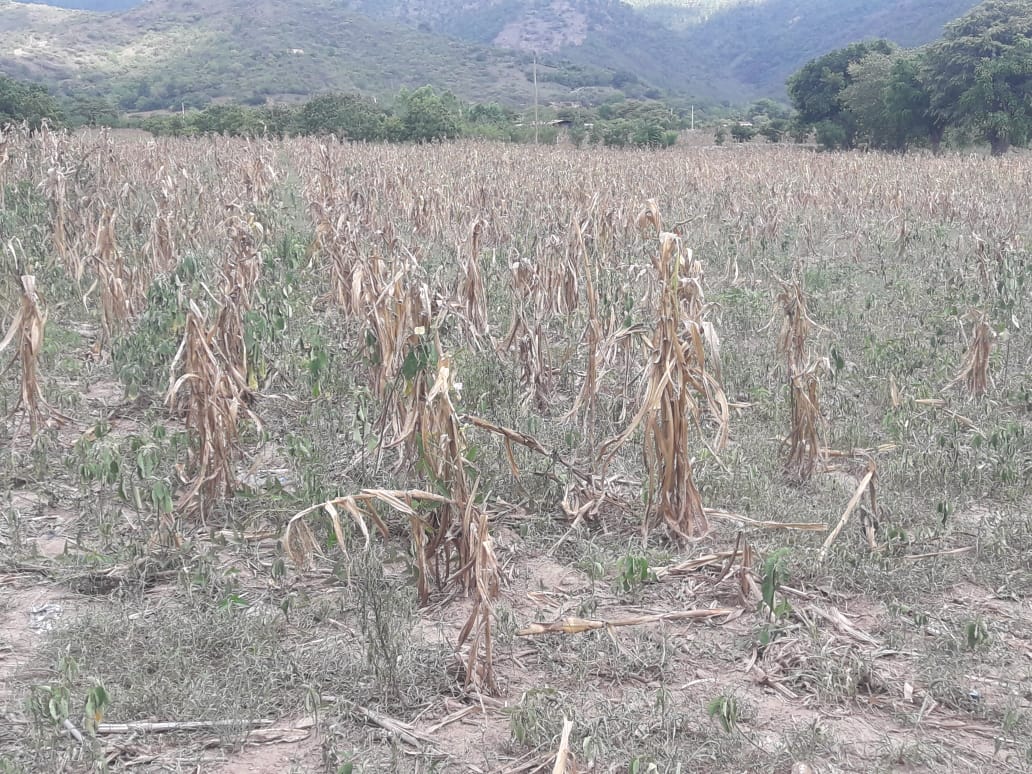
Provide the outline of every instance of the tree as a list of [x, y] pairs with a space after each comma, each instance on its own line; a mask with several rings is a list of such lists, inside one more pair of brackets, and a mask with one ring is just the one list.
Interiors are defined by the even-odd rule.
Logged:
[[784, 118], [775, 118], [767, 122], [760, 127], [759, 132], [769, 143], [779, 143], [789, 130], [789, 121]]
[[38, 129], [44, 119], [53, 124], [62, 122], [62, 113], [54, 97], [41, 85], [23, 82], [0, 76], [0, 126], [10, 123], [18, 123], [27, 122], [31, 128]]
[[816, 141], [823, 148], [827, 150], [841, 150], [854, 147], [854, 141], [842, 123], [830, 119], [819, 122], [814, 128]]
[[76, 95], [65, 100], [63, 109], [68, 123], [73, 126], [114, 126], [119, 122], [120, 118], [119, 112], [115, 105], [102, 98], [80, 95]]
[[751, 141], [757, 134], [756, 128], [749, 124], [739, 122], [731, 126], [730, 134], [733, 140], [738, 143], [743, 143]]
[[936, 152], [940, 148], [946, 127], [945, 119], [932, 110], [930, 86], [923, 70], [924, 52], [918, 51], [909, 53], [895, 62], [883, 95], [885, 109], [895, 122], [895, 136], [903, 149], [926, 140]]
[[931, 113], [929, 89], [919, 73], [919, 52], [895, 50], [888, 54], [873, 52], [849, 67], [851, 82], [842, 92], [842, 103], [851, 115], [856, 126], [856, 141], [870, 148], [898, 151], [929, 142], [936, 148], [941, 140], [945, 125]]
[[191, 124], [195, 131], [202, 134], [224, 134], [230, 136], [250, 136], [262, 133], [261, 129], [256, 120], [256, 112], [239, 105], [212, 105], [199, 112], [191, 115]]
[[402, 139], [418, 143], [457, 138], [460, 133], [460, 119], [458, 103], [454, 96], [447, 92], [439, 96], [431, 86], [423, 86], [411, 92], [403, 91], [398, 98], [399, 109], [403, 131]]
[[340, 138], [361, 141], [376, 141], [385, 139], [385, 125], [386, 113], [374, 103], [363, 97], [351, 94], [330, 94], [313, 98], [302, 106], [297, 115], [297, 128], [300, 133], [308, 135], [333, 134]]
[[850, 116], [855, 129], [855, 142], [874, 148], [895, 148], [896, 142], [893, 117], [887, 111], [884, 97], [895, 62], [903, 55], [900, 51], [894, 51], [889, 53], [872, 52], [860, 60], [849, 65], [850, 84], [843, 89], [840, 98], [843, 106]]
[[834, 139], [836, 145], [824, 147], [854, 147], [857, 129], [855, 118], [846, 108], [842, 100], [842, 94], [853, 81], [849, 66], [859, 62], [872, 53], [889, 54], [896, 48], [890, 42], [883, 40], [855, 43], [810, 61], [789, 79], [787, 86], [790, 99], [798, 114], [798, 121], [817, 130], [818, 142], [824, 145], [821, 138]]
[[663, 127], [657, 123], [649, 120], [639, 120], [634, 123], [634, 127], [632, 133], [632, 142], [640, 147], [657, 148], [664, 146], [665, 140], [665, 133]]
[[624, 147], [630, 143], [633, 126], [630, 122], [624, 119], [618, 119], [601, 123], [602, 131], [601, 139], [604, 145], [610, 147]]
[[1014, 144], [1024, 144], [1032, 131], [1032, 5], [1026, 0], [987, 0], [947, 27], [943, 39], [929, 47], [925, 60], [925, 73], [931, 90], [931, 111], [939, 120], [974, 134], [989, 143], [993, 155], [1002, 155]]
[[768, 98], [763, 98], [755, 101], [750, 105], [746, 114], [748, 119], [755, 123], [759, 121], [764, 117], [770, 120], [782, 120], [790, 118], [791, 112], [787, 106]]

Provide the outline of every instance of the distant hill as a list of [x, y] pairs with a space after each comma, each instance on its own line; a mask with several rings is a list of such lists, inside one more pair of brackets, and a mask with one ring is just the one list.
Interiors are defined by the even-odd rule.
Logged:
[[127, 10], [141, 4], [142, 0], [25, 0], [25, 2], [52, 6], [61, 8], [102, 12], [110, 12]]
[[647, 17], [657, 21], [673, 29], [682, 29], [704, 23], [714, 15], [741, 6], [762, 4], [767, 0], [626, 0], [628, 4], [640, 11]]
[[884, 37], [904, 46], [917, 46], [939, 38], [945, 24], [967, 12], [978, 0], [628, 0], [624, 3], [613, 0], [341, 0], [346, 7], [365, 14], [478, 43], [544, 53], [578, 66], [616, 70], [671, 92], [736, 101], [766, 96], [783, 97], [785, 80], [810, 59], [857, 40]]
[[[425, 32], [402, 24], [347, 11], [332, 0], [153, 0], [126, 12], [110, 15], [15, 3], [0, 3], [0, 71], [10, 76], [46, 81], [62, 92], [94, 91], [111, 95], [125, 108], [143, 110], [163, 109], [224, 99], [257, 103], [268, 99], [289, 101], [328, 91], [356, 91], [373, 95], [395, 93], [401, 88], [432, 84], [471, 99], [529, 104], [532, 100], [532, 56], [481, 46]], [[541, 100], [557, 100], [568, 90], [543, 82]]]
[[131, 4], [131, 0], [47, 0], [53, 4], [82, 6], [91, 12], [0, 0], [0, 73], [46, 81], [65, 91], [90, 91], [112, 95], [125, 107], [146, 110], [218, 100], [259, 101], [297, 99], [328, 90], [353, 90], [377, 96], [428, 83], [472, 100], [527, 105], [532, 99], [531, 73], [536, 55], [542, 102], [600, 101], [619, 93], [635, 96], [673, 95], [694, 99], [739, 102], [766, 96], [784, 97], [784, 80], [809, 59], [855, 40], [884, 36], [903, 45], [918, 45], [940, 36], [943, 25], [976, 5], [975, 0], [555, 0], [150, 0], [115, 14], [97, 14]]
[[744, 0], [732, 3], [725, 0], [726, 7], [708, 16], [704, 23], [683, 30], [688, 45], [703, 62], [723, 61], [730, 79], [741, 84], [748, 93], [783, 96], [786, 79], [808, 61], [829, 51], [859, 40], [885, 38], [905, 47], [919, 46], [939, 38], [945, 25], [977, 5], [977, 0]]

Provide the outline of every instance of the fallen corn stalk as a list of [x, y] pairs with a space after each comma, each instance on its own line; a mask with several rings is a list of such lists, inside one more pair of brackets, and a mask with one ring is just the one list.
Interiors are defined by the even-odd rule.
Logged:
[[564, 718], [563, 726], [559, 748], [557, 752], [552, 774], [566, 774], [570, 770], [570, 738], [574, 725], [573, 721]]
[[729, 617], [742, 612], [741, 608], [711, 608], [646, 615], [614, 620], [594, 620], [575, 617], [568, 617], [556, 622], [546, 623], [533, 623], [517, 632], [517, 636], [537, 636], [554, 633], [575, 634], [602, 629], [607, 629], [686, 620], [705, 620], [722, 617]]
[[306, 565], [311, 555], [317, 551], [317, 543], [311, 529], [305, 521], [305, 517], [323, 510], [329, 517], [339, 545], [346, 544], [340, 513], [341, 508], [351, 517], [364, 537], [366, 547], [370, 546], [370, 533], [365, 519], [372, 521], [375, 527], [386, 537], [389, 533], [388, 527], [372, 507], [372, 503], [379, 502], [408, 517], [418, 519], [418, 515], [412, 505], [413, 500], [433, 502], [444, 504], [453, 504], [452, 499], [433, 493], [417, 489], [406, 490], [364, 489], [358, 494], [337, 498], [310, 507], [294, 515], [287, 524], [283, 536], [284, 549], [292, 561], [299, 567]]
[[835, 528], [827, 537], [818, 554], [818, 562], [823, 562], [831, 546], [846, 525], [850, 517], [862, 499], [865, 493], [869, 492], [872, 512], [876, 512], [876, 505], [874, 483], [876, 469], [872, 461], [866, 474], [860, 482]]
[[754, 520], [739, 514], [720, 510], [706, 508], [706, 517], [738, 522], [748, 526], [766, 529], [779, 529], [826, 532], [828, 528], [826, 524], [810, 522], [783, 522]]
[[509, 465], [512, 473], [518, 480], [521, 476], [515, 460], [513, 448], [514, 443], [522, 446], [534, 452], [550, 458], [564, 467], [575, 476], [585, 482], [591, 482], [593, 478], [591, 474], [577, 468], [571, 463], [560, 456], [557, 452], [546, 447], [536, 438], [528, 434], [499, 425], [493, 423], [483, 418], [471, 415], [464, 415], [459, 419], [464, 423], [468, 423], [478, 428], [501, 436], [503, 440]]
[[165, 721], [114, 723], [102, 723], [97, 725], [96, 731], [98, 735], [121, 735], [141, 733], [160, 733], [206, 731], [221, 729], [248, 728], [252, 729], [273, 726], [273, 720], [230, 719], [229, 720], [191, 721]]

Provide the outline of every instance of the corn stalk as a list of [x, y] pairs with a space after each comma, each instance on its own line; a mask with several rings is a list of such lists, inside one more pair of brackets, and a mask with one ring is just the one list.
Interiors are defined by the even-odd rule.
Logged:
[[821, 436], [820, 382], [819, 375], [826, 367], [824, 360], [812, 362], [806, 367], [791, 374], [789, 385], [791, 416], [791, 428], [789, 436], [783, 441], [783, 447], [789, 448], [784, 466], [785, 476], [793, 483], [800, 484], [811, 479], [820, 468], [825, 454]]
[[655, 262], [662, 289], [648, 372], [648, 385], [641, 407], [624, 432], [603, 444], [600, 454], [605, 467], [641, 424], [644, 429], [644, 456], [649, 482], [649, 506], [645, 523], [646, 532], [653, 513], [660, 518], [677, 538], [687, 540], [708, 531], [708, 522], [694, 478], [689, 448], [693, 435], [701, 429], [700, 420], [703, 404], [717, 410], [717, 447], [727, 435], [727, 403], [718, 381], [706, 368], [706, 344], [716, 342], [715, 333], [704, 318], [706, 309], [701, 290], [701, 265], [692, 261], [691, 252], [682, 252], [680, 238], [665, 231], [660, 236], [660, 250]]
[[788, 450], [783, 469], [789, 481], [799, 484], [809, 480], [820, 468], [825, 452], [821, 439], [820, 374], [827, 368], [823, 360], [807, 363], [806, 345], [808, 337], [815, 324], [808, 314], [803, 289], [798, 281], [782, 282], [776, 301], [783, 311], [784, 317], [777, 342], [777, 349], [784, 359], [788, 384], [791, 415], [790, 433], [784, 440], [782, 446]]
[[974, 397], [979, 397], [986, 394], [989, 384], [989, 361], [995, 336], [986, 313], [977, 310], [971, 312], [969, 316], [972, 321], [972, 332], [960, 371], [951, 384], [962, 383], [968, 394]]
[[35, 275], [21, 275], [20, 282], [22, 290], [20, 307], [0, 344], [0, 354], [12, 344], [16, 344], [16, 350], [10, 364], [4, 369], [5, 373], [16, 361], [20, 363], [21, 373], [19, 397], [12, 410], [11, 415], [23, 406], [29, 418], [31, 434], [35, 437], [46, 418], [49, 408], [42, 394], [38, 372], [39, 358], [44, 336], [47, 314], [37, 293]]
[[227, 363], [216, 345], [216, 326], [208, 326], [200, 309], [191, 300], [187, 317], [185, 334], [172, 366], [172, 372], [181, 374], [170, 386], [165, 399], [168, 406], [184, 415], [190, 442], [186, 471], [188, 477], [187, 488], [180, 497], [179, 507], [189, 515], [196, 515], [203, 523], [215, 503], [232, 495], [237, 483], [233, 465], [241, 418], [246, 416], [258, 423], [246, 402], [247, 387], [244, 375]]

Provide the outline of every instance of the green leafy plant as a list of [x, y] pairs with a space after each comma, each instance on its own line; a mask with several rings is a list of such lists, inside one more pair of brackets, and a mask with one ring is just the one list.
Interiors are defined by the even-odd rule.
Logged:
[[527, 746], [551, 745], [559, 738], [564, 717], [572, 717], [565, 703], [563, 695], [552, 687], [529, 689], [521, 697], [519, 703], [504, 710], [509, 719], [511, 737], [516, 741]]
[[628, 766], [628, 774], [652, 774], [659, 771], [657, 764], [649, 758], [644, 756], [636, 756], [630, 762]]
[[707, 714], [712, 719], [716, 719], [725, 733], [731, 734], [737, 730], [741, 717], [741, 710], [737, 698], [732, 694], [721, 694], [711, 699], [707, 705]]
[[84, 727], [91, 736], [95, 736], [98, 728], [110, 703], [110, 697], [102, 683], [98, 682], [87, 692], [84, 713]]
[[397, 698], [400, 694], [406, 663], [412, 653], [408, 636], [409, 624], [415, 614], [415, 601], [406, 590], [391, 583], [384, 574], [382, 553], [375, 549], [368, 549], [358, 554], [351, 564], [349, 571], [358, 606], [360, 630], [365, 648], [366, 662], [371, 670], [381, 695]]
[[964, 644], [968, 650], [975, 650], [986, 647], [990, 640], [990, 632], [987, 624], [980, 616], [973, 620], [966, 622], [964, 626]]
[[648, 557], [633, 555], [626, 555], [618, 561], [615, 585], [618, 591], [624, 593], [631, 593], [637, 591], [645, 584], [656, 581], [656, 575], [649, 565]]
[[764, 560], [762, 569], [761, 590], [762, 602], [773, 619], [782, 619], [791, 612], [791, 605], [784, 599], [777, 603], [775, 598], [777, 590], [786, 578], [786, 565], [789, 552], [788, 548], [781, 548], [773, 552]]

